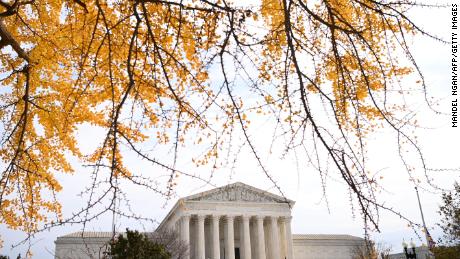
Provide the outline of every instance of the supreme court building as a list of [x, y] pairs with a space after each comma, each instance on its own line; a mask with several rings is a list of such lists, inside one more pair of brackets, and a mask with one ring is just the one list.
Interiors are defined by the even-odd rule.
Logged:
[[[295, 202], [280, 196], [238, 182], [232, 184], [179, 199], [175, 205], [163, 220], [157, 230], [173, 229], [178, 232], [180, 237], [189, 247], [189, 252], [185, 259], [317, 259], [351, 259], [356, 248], [364, 244], [364, 239], [348, 235], [304, 234], [292, 234], [291, 223], [291, 210]], [[96, 257], [101, 253], [101, 244], [107, 243], [111, 236], [109, 232], [88, 232], [84, 233], [75, 233], [57, 238], [55, 258], [64, 259], [74, 259]]]

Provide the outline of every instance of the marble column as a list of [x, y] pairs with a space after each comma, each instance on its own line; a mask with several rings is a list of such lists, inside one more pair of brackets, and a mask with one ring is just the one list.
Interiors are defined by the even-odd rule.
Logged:
[[293, 259], [293, 244], [291, 228], [291, 221], [292, 217], [290, 216], [288, 217], [286, 217], [284, 223], [285, 221], [286, 239], [286, 246], [287, 244], [286, 250], [287, 258], [285, 259]]
[[257, 243], [257, 259], [266, 259], [265, 249], [265, 245], [264, 226], [263, 227], [264, 216], [259, 215], [256, 217], [257, 223], [257, 234], [258, 238]]
[[271, 248], [270, 251], [270, 259], [281, 259], [280, 248], [279, 230], [278, 223], [278, 218], [273, 216], [269, 218], [271, 223], [270, 226]]
[[212, 215], [212, 259], [220, 259], [220, 249], [219, 230], [219, 220], [220, 216], [218, 215]]
[[228, 259], [235, 259], [234, 242], [234, 220], [233, 216], [227, 216], [226, 220], [225, 229], [225, 258]]
[[284, 217], [281, 217], [279, 222], [280, 234], [280, 248], [281, 258], [283, 259], [287, 257], [287, 247], [286, 230], [285, 221]]
[[181, 238], [184, 243], [185, 244], [187, 245], [188, 253], [186, 253], [186, 255], [185, 259], [189, 259], [190, 257], [190, 244], [189, 240], [190, 226], [189, 227], [190, 219], [190, 215], [183, 215], [181, 221]]
[[251, 243], [250, 236], [249, 221], [250, 217], [245, 215], [243, 217], [242, 215], [243, 231], [243, 259], [251, 259]]
[[197, 218], [197, 225], [198, 223], [197, 232], [197, 255], [196, 253], [197, 258], [195, 259], [205, 259], [205, 236], [204, 225], [205, 215], [198, 215]]

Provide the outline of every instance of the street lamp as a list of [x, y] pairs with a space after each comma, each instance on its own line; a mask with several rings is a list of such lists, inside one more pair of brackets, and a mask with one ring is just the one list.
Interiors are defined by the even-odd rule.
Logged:
[[412, 240], [410, 244], [411, 246], [411, 250], [408, 249], [408, 244], [403, 240], [402, 246], [403, 246], [406, 259], [416, 259], [415, 245]]

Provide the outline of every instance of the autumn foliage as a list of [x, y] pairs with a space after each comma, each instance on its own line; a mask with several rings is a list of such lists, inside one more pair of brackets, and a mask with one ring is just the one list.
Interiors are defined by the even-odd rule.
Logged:
[[[313, 136], [315, 143], [313, 150], [324, 153], [354, 194], [365, 219], [377, 227], [372, 208], [378, 203], [371, 194], [375, 183], [365, 172], [366, 149], [362, 139], [376, 127], [384, 124], [401, 133], [401, 138], [413, 143], [403, 130], [404, 123], [395, 116], [401, 107], [387, 100], [388, 91], [397, 89], [400, 78], [417, 70], [406, 44], [406, 37], [421, 31], [406, 17], [406, 10], [415, 4], [408, 1], [339, 0], [317, 1], [287, 0], [263, 0], [247, 6], [236, 1], [195, 0], [191, 1], [135, 0], [125, 1], [81, 0], [0, 0], [0, 38], [1, 58], [0, 98], [1, 138], [0, 223], [31, 233], [44, 227], [64, 222], [59, 201], [54, 197], [62, 188], [55, 175], [76, 173], [68, 159], [73, 156], [95, 168], [95, 182], [105, 183], [106, 190], [100, 198], [88, 202], [89, 208], [105, 197], [114, 197], [119, 190], [116, 179], [126, 179], [167, 196], [171, 193], [176, 175], [187, 174], [176, 169], [174, 162], [166, 163], [140, 147], [143, 142], [152, 141], [159, 145], [170, 145], [175, 151], [191, 137], [196, 138], [196, 144], [207, 144], [206, 152], [193, 160], [198, 165], [216, 163], [231, 146], [232, 134], [239, 130], [264, 173], [270, 177], [248, 133], [251, 113], [272, 117], [283, 125], [287, 151], [304, 143], [305, 136]], [[125, 164], [121, 146], [129, 149], [153, 164], [169, 171], [171, 175], [165, 188], [151, 187]], [[78, 147], [77, 129], [84, 124], [100, 127], [106, 132], [97, 149], [90, 154], [84, 154]], [[243, 102], [246, 92], [258, 97], [254, 101]], [[221, 80], [217, 83], [209, 80], [217, 74]]]

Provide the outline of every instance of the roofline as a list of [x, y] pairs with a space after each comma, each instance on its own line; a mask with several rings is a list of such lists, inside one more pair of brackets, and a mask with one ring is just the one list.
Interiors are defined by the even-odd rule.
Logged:
[[235, 186], [243, 186], [247, 188], [256, 192], [261, 192], [265, 195], [281, 200], [284, 200], [286, 204], [287, 203], [291, 205], [292, 208], [295, 204], [295, 201], [286, 198], [282, 196], [277, 195], [249, 185], [241, 182], [236, 182], [234, 183], [215, 188], [205, 191], [191, 195], [183, 197], [178, 199], [174, 206], [172, 207], [168, 213], [163, 219], [159, 225], [158, 224], [157, 230], [160, 230], [166, 223], [171, 216], [174, 211], [176, 211], [179, 206], [179, 204], [190, 200], [196, 198], [212, 193], [225, 188], [229, 188]]
[[173, 212], [179, 207], [179, 203], [183, 200], [183, 198], [179, 198], [176, 202], [174, 206], [172, 207], [168, 213], [163, 219], [154, 232], [160, 229], [165, 225], [167, 221], [170, 217]]
[[219, 187], [206, 191], [191, 195], [184, 197], [183, 196], [184, 201], [194, 199], [194, 198], [198, 198], [206, 195], [226, 188], [230, 188], [234, 186], [243, 186], [247, 188], [256, 192], [261, 192], [266, 195], [271, 197], [274, 198], [285, 201], [287, 203], [292, 204], [292, 207], [295, 203], [296, 202], [285, 197], [277, 195], [272, 193], [252, 186], [241, 182], [236, 182], [231, 184], [230, 184]]
[[304, 239], [311, 240], [344, 240], [359, 241], [363, 241], [366, 239], [364, 238], [347, 234], [292, 234], [292, 238], [294, 239], [301, 240], [306, 240]]

